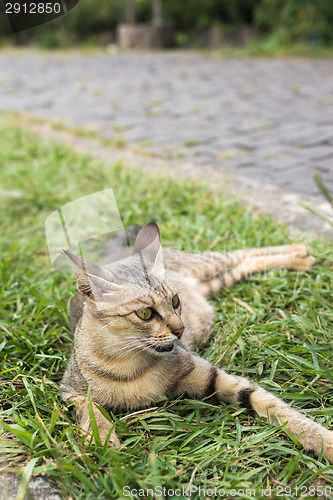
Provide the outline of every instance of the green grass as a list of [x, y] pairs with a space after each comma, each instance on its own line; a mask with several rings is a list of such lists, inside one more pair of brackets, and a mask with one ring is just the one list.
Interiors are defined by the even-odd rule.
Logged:
[[205, 55], [210, 55], [217, 58], [251, 58], [255, 57], [266, 58], [292, 58], [296, 57], [317, 59], [315, 58], [332, 58], [333, 53], [333, 49], [332, 45], [322, 46], [317, 46], [301, 42], [286, 44], [279, 43], [272, 37], [254, 39], [244, 47], [234, 46], [227, 47], [220, 49], [199, 49], [199, 52]]
[[[113, 416], [122, 445], [117, 450], [101, 445], [85, 445], [74, 422], [74, 408], [60, 401], [58, 386], [69, 358], [71, 339], [68, 318], [69, 299], [76, 289], [72, 277], [51, 270], [48, 260], [44, 232], [44, 220], [53, 210], [74, 199], [109, 187], [113, 187], [124, 225], [141, 225], [153, 219], [160, 224], [164, 243], [188, 250], [230, 250], [243, 247], [286, 243], [293, 241], [284, 228], [271, 219], [238, 206], [233, 199], [220, 197], [197, 184], [180, 184], [137, 171], [127, 171], [120, 165], [103, 164], [87, 156], [72, 153], [66, 147], [49, 142], [42, 142], [34, 135], [2, 121], [0, 125], [0, 190], [21, 190], [21, 199], [0, 195], [1, 264], [0, 373], [2, 435], [0, 439], [1, 461], [22, 472], [21, 494], [30, 475], [44, 474], [58, 484], [65, 498], [94, 499], [133, 498], [122, 494], [123, 487], [146, 490], [159, 486], [168, 489], [199, 487], [206, 489], [245, 491], [235, 498], [262, 498], [261, 489], [272, 488], [273, 499], [280, 492], [279, 498], [295, 498], [283, 488], [299, 488], [304, 493], [308, 487], [321, 485], [333, 488], [333, 466], [304, 452], [279, 429], [274, 429], [263, 420], [253, 418], [236, 406], [182, 398], [174, 400], [160, 399], [149, 412], [129, 416], [118, 414]], [[270, 271], [267, 275], [255, 276], [229, 290], [222, 291], [215, 301], [217, 322], [215, 336], [201, 354], [233, 374], [246, 375], [296, 406], [327, 427], [333, 427], [332, 368], [333, 316], [331, 289], [333, 273], [331, 244], [317, 239], [307, 241], [319, 262], [316, 271], [308, 273]], [[233, 299], [240, 299], [251, 308], [252, 312]], [[206, 498], [194, 492], [190, 498]]]

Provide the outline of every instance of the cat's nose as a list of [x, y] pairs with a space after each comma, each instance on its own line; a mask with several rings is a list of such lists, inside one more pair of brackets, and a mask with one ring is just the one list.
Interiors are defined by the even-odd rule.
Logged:
[[183, 327], [172, 331], [172, 333], [178, 337], [179, 339], [183, 333], [185, 329], [185, 327]]

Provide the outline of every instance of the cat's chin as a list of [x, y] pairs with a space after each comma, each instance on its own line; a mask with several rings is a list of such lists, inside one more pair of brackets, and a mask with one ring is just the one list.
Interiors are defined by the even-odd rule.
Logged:
[[171, 352], [174, 348], [176, 343], [172, 342], [166, 345], [159, 345], [153, 344], [147, 341], [145, 341], [144, 344], [153, 350], [158, 353]]

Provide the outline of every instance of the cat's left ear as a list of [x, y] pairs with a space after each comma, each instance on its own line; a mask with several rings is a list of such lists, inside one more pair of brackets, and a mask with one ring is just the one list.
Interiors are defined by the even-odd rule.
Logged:
[[164, 279], [164, 266], [162, 253], [161, 238], [160, 231], [156, 222], [152, 222], [142, 227], [137, 236], [133, 251], [133, 255], [138, 254], [145, 269], [150, 273], [161, 279]]
[[63, 251], [69, 259], [73, 270], [75, 273], [77, 280], [77, 288], [83, 295], [97, 303], [102, 300], [103, 293], [118, 293], [120, 286], [112, 283], [108, 276], [105, 275], [106, 271], [98, 266], [81, 259], [67, 251], [63, 249]]

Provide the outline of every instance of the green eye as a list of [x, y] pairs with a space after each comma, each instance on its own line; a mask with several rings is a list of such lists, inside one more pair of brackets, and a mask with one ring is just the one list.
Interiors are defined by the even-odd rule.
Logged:
[[172, 305], [174, 309], [177, 309], [178, 308], [180, 304], [180, 300], [178, 294], [177, 294], [173, 297], [172, 301]]
[[148, 320], [152, 317], [153, 313], [153, 310], [150, 308], [145, 309], [136, 311], [136, 315], [141, 319], [144, 320]]

